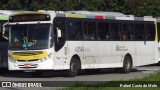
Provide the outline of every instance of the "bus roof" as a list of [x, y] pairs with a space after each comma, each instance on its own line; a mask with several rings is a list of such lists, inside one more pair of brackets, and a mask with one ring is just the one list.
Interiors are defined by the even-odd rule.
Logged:
[[[96, 19], [104, 19], [119, 20], [125, 20], [140, 21], [155, 21], [155, 18], [151, 17], [145, 17], [147, 16], [141, 17], [135, 17], [132, 15], [126, 15], [122, 13], [116, 12], [109, 12], [95, 11], [96, 12], [88, 11], [51, 11], [39, 10], [41, 11], [36, 11], [24, 12], [13, 14], [12, 16], [16, 15], [27, 14], [56, 14], [56, 17], [61, 17], [76, 18], [81, 18]], [[50, 16], [53, 17], [53, 15]]]
[[156, 21], [154, 20], [156, 19], [151, 16], [138, 17], [134, 17], [134, 15], [126, 15], [122, 13], [116, 12], [104, 12], [100, 11], [99, 13], [99, 11], [97, 12], [83, 11], [67, 11], [63, 13], [56, 13], [57, 18], [58, 17], [62, 17], [77, 18], [83, 18], [98, 19], [104, 19], [119, 20], [126, 20], [141, 21]]
[[55, 14], [55, 11], [51, 11], [53, 12], [42, 10], [44, 11], [39, 10], [41, 11], [23, 11], [9, 15], [12, 16], [20, 15], [27, 14], [46, 14], [53, 13], [54, 12]]
[[118, 16], [125, 17], [126, 15], [122, 13], [116, 12], [111, 12], [97, 11], [92, 11], [94, 12], [88, 11], [66, 11], [66, 13], [79, 14], [93, 15], [97, 15], [110, 16], [116, 16], [114, 17]]

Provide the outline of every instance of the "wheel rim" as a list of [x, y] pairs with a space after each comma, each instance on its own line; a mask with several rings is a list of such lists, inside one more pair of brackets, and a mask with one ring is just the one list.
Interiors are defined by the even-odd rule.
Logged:
[[130, 68], [130, 62], [127, 60], [125, 63], [125, 67], [128, 71]]
[[73, 72], [77, 72], [77, 64], [76, 63], [72, 63], [71, 66], [71, 71]]

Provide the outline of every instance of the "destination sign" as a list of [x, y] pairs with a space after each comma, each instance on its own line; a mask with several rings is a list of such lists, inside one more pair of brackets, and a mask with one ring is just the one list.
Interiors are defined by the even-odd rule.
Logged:
[[34, 21], [49, 21], [50, 20], [50, 16], [46, 14], [24, 14], [20, 15], [10, 16], [9, 21], [10, 22], [21, 22]]

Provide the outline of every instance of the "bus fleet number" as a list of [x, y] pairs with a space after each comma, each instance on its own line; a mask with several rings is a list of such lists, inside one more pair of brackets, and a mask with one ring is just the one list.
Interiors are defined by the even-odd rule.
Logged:
[[84, 47], [75, 47], [75, 51], [78, 52], [83, 52], [84, 51]]

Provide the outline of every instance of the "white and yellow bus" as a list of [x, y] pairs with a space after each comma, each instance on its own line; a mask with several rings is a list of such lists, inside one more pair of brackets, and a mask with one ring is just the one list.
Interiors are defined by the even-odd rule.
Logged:
[[140, 17], [128, 16], [121, 13], [113, 12], [100, 12], [78, 11], [59, 12], [49, 11], [44, 12], [37, 12], [16, 14], [9, 17], [9, 55], [8, 59], [9, 65], [9, 70], [36, 71], [31, 73], [34, 76], [38, 76], [42, 70], [67, 70], [67, 75], [72, 77], [76, 76], [79, 70], [83, 69], [88, 70], [92, 69], [95, 70], [103, 68], [115, 68], [125, 73], [129, 73], [132, 67], [146, 65], [156, 63], [158, 62], [157, 57], [158, 38], [157, 27], [156, 19], [149, 17]]

